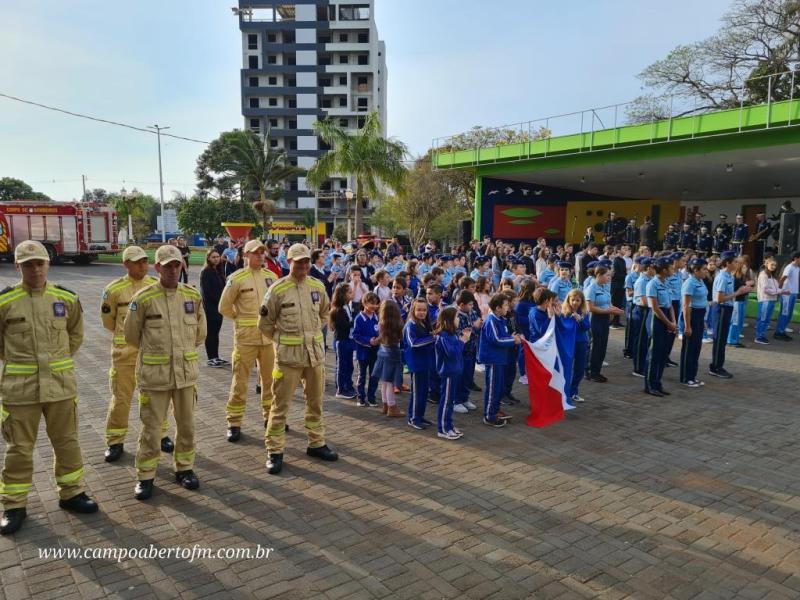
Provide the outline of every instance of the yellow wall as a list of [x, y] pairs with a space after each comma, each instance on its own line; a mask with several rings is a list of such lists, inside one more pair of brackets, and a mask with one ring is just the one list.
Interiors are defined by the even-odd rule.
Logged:
[[567, 203], [566, 232], [566, 241], [570, 243], [578, 243], [582, 241], [586, 227], [590, 226], [594, 227], [596, 240], [602, 241], [603, 224], [606, 220], [610, 211], [616, 212], [618, 218], [623, 216], [626, 220], [636, 218], [638, 226], [642, 224], [645, 216], [653, 214], [653, 207], [658, 206], [660, 210], [657, 222], [657, 238], [662, 238], [668, 224], [678, 221], [680, 216], [680, 201], [646, 200], [613, 200], [609, 201], [573, 201]]

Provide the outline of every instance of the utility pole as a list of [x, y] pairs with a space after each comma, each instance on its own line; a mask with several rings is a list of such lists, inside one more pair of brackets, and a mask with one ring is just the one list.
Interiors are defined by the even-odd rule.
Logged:
[[86, 176], [82, 174], [82, 180], [83, 194], [81, 202], [85, 202], [86, 200]]
[[164, 210], [163, 174], [162, 171], [162, 162], [160, 138], [161, 131], [170, 128], [168, 127], [161, 127], [157, 124], [152, 126], [148, 126], [148, 128], [155, 129], [157, 134], [158, 144], [159, 179], [160, 189], [160, 201], [162, 224], [162, 243], [166, 243], [166, 226]]

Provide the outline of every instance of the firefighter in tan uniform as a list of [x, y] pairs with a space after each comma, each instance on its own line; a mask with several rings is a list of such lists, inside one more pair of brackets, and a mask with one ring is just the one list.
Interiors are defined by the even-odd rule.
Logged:
[[[107, 446], [104, 457], [106, 462], [113, 462], [119, 459], [123, 452], [123, 445], [128, 429], [131, 400], [136, 386], [135, 369], [138, 348], [127, 345], [124, 335], [123, 326], [129, 303], [134, 295], [144, 288], [157, 283], [157, 279], [148, 275], [148, 257], [144, 250], [137, 246], [128, 246], [123, 253], [123, 264], [127, 271], [127, 275], [110, 282], [103, 292], [101, 308], [101, 319], [104, 327], [113, 333], [111, 350], [112, 364], [109, 373], [109, 382], [111, 398], [106, 421], [105, 438]], [[166, 436], [167, 420], [165, 419], [162, 427], [161, 450], [170, 454], [174, 448], [172, 440]]]
[[306, 404], [304, 424], [308, 439], [307, 454], [327, 461], [336, 461], [339, 455], [325, 444], [322, 404], [324, 384], [324, 357], [322, 326], [327, 320], [330, 307], [324, 284], [308, 275], [310, 268], [310, 252], [304, 244], [293, 244], [286, 255], [290, 266], [290, 275], [280, 279], [268, 290], [261, 307], [258, 325], [260, 330], [276, 344], [276, 367], [273, 373], [273, 387], [274, 399], [266, 431], [267, 471], [271, 474], [278, 474], [282, 468], [285, 443], [285, 423], [288, 410], [298, 384], [303, 383]]
[[60, 499], [59, 507], [82, 513], [92, 513], [98, 511], [98, 505], [86, 495], [83, 480], [84, 471], [77, 431], [77, 387], [73, 358], [83, 340], [82, 308], [76, 294], [47, 281], [49, 258], [46, 248], [37, 241], [24, 241], [15, 248], [16, 269], [21, 273], [21, 282], [0, 292], [0, 360], [4, 361], [0, 383], [0, 417], [3, 437], [7, 444], [0, 488], [5, 513], [0, 521], [0, 534], [11, 534], [18, 530], [26, 517], [27, 496], [32, 486], [33, 452], [38, 433], [40, 418], [44, 415], [46, 430], [55, 452], [54, 471]]
[[155, 268], [159, 275], [159, 282], [138, 292], [131, 300], [124, 324], [124, 333], [127, 344], [139, 348], [136, 367], [136, 376], [140, 391], [139, 397], [141, 426], [135, 463], [138, 481], [134, 496], [139, 500], [149, 499], [153, 492], [155, 472], [160, 458], [160, 442], [162, 425], [171, 399], [177, 428], [174, 457], [176, 481], [184, 488], [192, 490], [199, 488], [199, 482], [193, 470], [195, 452], [194, 431], [196, 396], [196, 384], [199, 372], [197, 346], [203, 342], [206, 334], [206, 323], [200, 295], [194, 288], [178, 282], [184, 261], [177, 246], [165, 245], [157, 249]]
[[258, 371], [261, 384], [261, 404], [265, 429], [273, 399], [272, 386], [272, 372], [274, 365], [274, 348], [272, 342], [258, 327], [259, 308], [267, 290], [277, 279], [274, 273], [263, 267], [265, 247], [260, 240], [249, 240], [244, 248], [245, 266], [229, 276], [219, 302], [219, 313], [235, 323], [232, 362], [233, 377], [226, 409], [227, 425], [227, 441], [236, 443], [241, 437], [241, 426], [246, 407], [246, 401], [249, 377], [254, 365], [258, 364]]

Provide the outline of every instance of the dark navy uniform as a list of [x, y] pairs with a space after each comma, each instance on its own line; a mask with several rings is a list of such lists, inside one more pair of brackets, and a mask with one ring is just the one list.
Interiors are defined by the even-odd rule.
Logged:
[[[667, 358], [667, 350], [670, 344], [670, 338], [674, 336], [667, 328], [667, 324], [656, 317], [655, 311], [651, 309], [649, 317], [650, 340], [649, 351], [645, 360], [645, 392], [663, 391], [662, 378]], [[660, 277], [656, 276], [647, 285], [647, 300], [652, 303], [651, 298], [655, 299], [660, 309], [668, 318], [671, 313], [672, 305], [669, 287], [666, 281], [662, 281]]]
[[636, 224], [632, 222], [626, 226], [624, 233], [624, 243], [631, 245], [636, 245], [639, 241], [639, 228], [635, 225]]
[[[708, 307], [707, 288], [705, 282], [692, 274], [682, 285], [681, 293], [683, 297], [690, 296], [690, 315], [684, 315], [685, 321], [691, 325], [691, 335], [684, 334], [681, 350], [680, 371], [680, 383], [688, 384], [692, 387], [696, 387], [693, 383], [697, 381], [699, 357], [701, 352], [703, 335], [705, 328], [705, 318]], [[692, 266], [706, 264], [702, 259], [696, 259], [692, 262]]]
[[726, 221], [721, 221], [718, 225], [717, 227], [722, 229], [722, 232], [730, 239], [732, 235], [732, 226]]
[[696, 246], [698, 253], [703, 253], [707, 256], [712, 252], [713, 248], [713, 237], [706, 232], [702, 232], [698, 234]]
[[665, 235], [664, 244], [664, 248], [670, 250], [676, 250], [679, 240], [679, 233], [670, 228]]
[[682, 251], [691, 249], [695, 249], [695, 236], [692, 231], [688, 228], [684, 228], [684, 230], [680, 232], [679, 237], [678, 244], [678, 248]]
[[729, 237], [722, 233], [717, 233], [713, 238], [713, 252], [720, 254], [728, 250], [729, 244]]
[[749, 226], [745, 223], [738, 223], [734, 225], [731, 240], [731, 245], [733, 250], [736, 251], [737, 255], [741, 255], [744, 243], [746, 242], [749, 234]]
[[623, 229], [622, 223], [615, 219], [607, 219], [604, 224], [604, 242], [608, 245], [615, 245], [619, 243], [620, 239], [619, 239]]

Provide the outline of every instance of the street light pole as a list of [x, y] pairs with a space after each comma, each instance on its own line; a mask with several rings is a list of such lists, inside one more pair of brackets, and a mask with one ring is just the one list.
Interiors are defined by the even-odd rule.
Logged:
[[346, 199], [347, 205], [347, 233], [348, 241], [352, 241], [351, 219], [350, 212], [350, 204], [352, 200], [354, 195], [352, 189], [347, 188], [344, 193]]
[[162, 243], [166, 243], [166, 226], [164, 210], [163, 174], [162, 171], [162, 162], [160, 138], [161, 131], [170, 128], [168, 127], [161, 127], [157, 124], [154, 125], [147, 128], [155, 129], [157, 134], [158, 144], [159, 179], [160, 191], [160, 203], [162, 223]]

